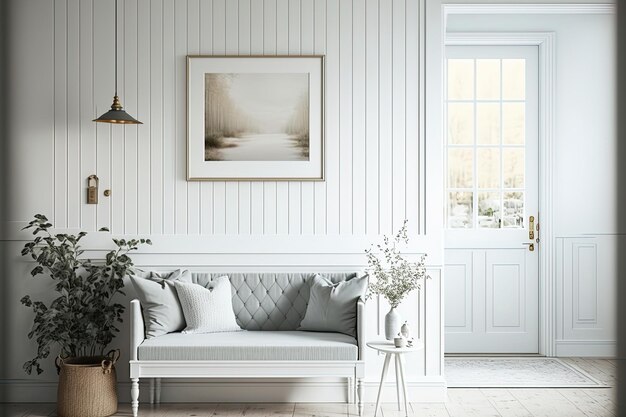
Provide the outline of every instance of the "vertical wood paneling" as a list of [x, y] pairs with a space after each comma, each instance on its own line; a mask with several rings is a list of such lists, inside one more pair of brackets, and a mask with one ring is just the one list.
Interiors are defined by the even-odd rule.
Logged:
[[79, 175], [78, 184], [80, 193], [81, 227], [86, 230], [96, 230], [96, 206], [86, 204], [86, 178], [96, 172], [96, 151], [95, 134], [96, 124], [90, 121], [96, 117], [95, 112], [93, 66], [94, 53], [93, 46], [93, 1], [80, 1], [80, 23], [79, 27], [80, 35], [79, 67], [80, 115], [80, 164], [81, 170]]
[[[145, 123], [140, 126], [93, 125], [90, 120], [108, 108], [114, 90], [111, 31], [113, 24], [113, 6], [99, 1], [54, 0], [54, 63], [54, 216], [57, 227], [82, 227], [89, 230], [110, 225], [115, 233], [136, 234], [212, 234], [373, 235], [390, 232], [408, 217], [413, 234], [417, 232], [419, 207], [418, 69], [418, 3], [404, 0], [292, 0], [184, 0], [173, 2], [162, 0], [126, 0], [119, 10], [120, 30], [119, 94], [126, 109]], [[277, 55], [325, 55], [325, 182], [186, 182], [186, 58], [187, 54]], [[85, 205], [86, 177], [95, 172], [101, 177], [100, 189], [112, 188], [111, 198], [100, 195], [100, 205]]]
[[392, 7], [392, 109], [392, 172], [392, 223], [393, 231], [399, 230], [406, 216], [405, 193], [406, 177], [405, 166], [406, 144], [406, 127], [405, 123], [406, 99], [405, 85], [406, 51], [406, 38], [405, 23], [406, 5], [405, 0], [392, 0]]
[[80, 145], [80, 87], [79, 78], [80, 74], [79, 59], [80, 48], [79, 41], [80, 10], [78, 0], [70, 0], [67, 4], [67, 117], [67, 191], [68, 195], [67, 206], [67, 227], [75, 228], [80, 226]]
[[379, 18], [379, 0], [366, 0], [366, 15], [365, 19], [366, 41], [365, 67], [366, 75], [365, 100], [366, 104], [365, 125], [366, 137], [365, 152], [366, 186], [365, 195], [366, 234], [378, 234], [380, 229], [379, 204], [379, 170], [380, 166], [379, 159], [380, 140], [379, 113], [380, 109], [379, 98], [380, 85], [379, 68], [380, 49], [379, 44], [380, 23]]
[[67, 188], [68, 184], [67, 177], [67, 172], [69, 164], [67, 157], [68, 122], [67, 115], [67, 0], [55, 0], [54, 15], [54, 104], [54, 156], [55, 198], [53, 219], [57, 227], [67, 227], [67, 218], [68, 212], [67, 203], [68, 195]]
[[[137, 114], [138, 119], [148, 126], [152, 126], [151, 111], [151, 78], [155, 75], [150, 71], [151, 65], [151, 20], [151, 15], [152, 0], [138, 0], [137, 45]], [[151, 182], [152, 148], [150, 129], [135, 127], [138, 133], [137, 176], [137, 210], [138, 214], [137, 223], [137, 231], [141, 234], [149, 234], [151, 221], [151, 199], [152, 187]]]
[[163, 233], [163, 166], [163, 146], [164, 142], [163, 127], [163, 60], [162, 42], [163, 38], [163, 0], [158, 0], [150, 2], [150, 39], [149, 43], [150, 55], [150, 109], [149, 118], [151, 122], [149, 127], [150, 149], [150, 174], [149, 178], [150, 186], [150, 233], [159, 234]]
[[325, 99], [326, 109], [325, 113], [326, 129], [326, 149], [325, 158], [327, 189], [327, 206], [326, 213], [327, 219], [326, 230], [327, 234], [339, 234], [339, 223], [340, 198], [339, 175], [340, 158], [339, 141], [339, 121], [342, 115], [339, 104], [339, 30], [339, 2], [327, 1], [326, 8], [327, 35], [326, 44], [326, 90]]
[[394, 180], [392, 176], [393, 162], [392, 158], [394, 145], [393, 126], [392, 118], [393, 114], [393, 37], [392, 0], [380, 0], [379, 5], [379, 107], [378, 113], [380, 142], [379, 147], [379, 215], [380, 233], [388, 234], [392, 233], [393, 203], [393, 184]]
[[339, 127], [339, 224], [339, 234], [352, 234], [352, 212], [353, 194], [352, 190], [353, 164], [353, 139], [352, 135], [353, 117], [352, 109], [353, 105], [352, 86], [352, 63], [353, 59], [352, 52], [352, 1], [340, 1], [339, 6], [339, 106], [340, 110]]
[[175, 181], [175, 221], [177, 234], [187, 234], [189, 230], [188, 191], [189, 184], [186, 180], [186, 77], [186, 65], [185, 56], [187, 52], [187, 28], [188, 24], [187, 13], [188, 5], [186, 1], [174, 2], [174, 29], [175, 65], [175, 112], [176, 116], [175, 123], [175, 170], [176, 174]]
[[353, 7], [352, 30], [353, 45], [352, 64], [352, 99], [353, 107], [352, 126], [353, 134], [352, 199], [352, 218], [353, 234], [363, 236], [366, 232], [365, 222], [366, 204], [366, 167], [366, 127], [364, 122], [366, 118], [366, 43], [366, 33], [365, 29], [366, 19], [365, 1], [354, 1]]
[[[200, 7], [199, 0], [187, 0], [187, 54], [194, 55], [199, 54], [200, 26], [199, 18], [200, 14]], [[200, 183], [194, 181], [188, 183], [188, 220], [189, 234], [201, 234], [201, 213], [200, 211], [201, 197]], [[185, 126], [184, 134], [181, 139], [185, 144], [185, 151], [186, 153], [186, 114], [185, 119], [180, 122]], [[183, 77], [184, 82], [185, 98], [186, 98], [186, 76]], [[186, 162], [187, 158], [185, 153], [185, 158], [184, 174], [186, 177]], [[186, 75], [186, 60], [184, 56], [180, 59], [184, 61], [185, 70]], [[182, 105], [187, 109], [186, 102]]]
[[[139, 47], [138, 40], [138, 12], [139, 0], [129, 0], [122, 3], [124, 11], [122, 21], [123, 33], [123, 62], [119, 64], [124, 70], [118, 81], [122, 104], [129, 113], [138, 117], [138, 51]], [[124, 232], [130, 234], [136, 234], [138, 230], [138, 208], [139, 194], [138, 185], [139, 163], [139, 129], [136, 125], [122, 126], [124, 133], [123, 142], [125, 146], [124, 153], [124, 164], [122, 173], [124, 181], [124, 197], [123, 206], [125, 210], [124, 219]], [[110, 125], [111, 129], [116, 133], [121, 129], [114, 129], [115, 125]], [[121, 186], [114, 183], [117, 187]]]
[[163, 26], [162, 40], [163, 62], [163, 165], [163, 234], [174, 234], [176, 230], [175, 224], [176, 206], [176, 199], [175, 188], [176, 176], [174, 159], [175, 151], [175, 127], [174, 120], [175, 116], [174, 93], [175, 78], [174, 63], [174, 1], [163, 0], [163, 14], [162, 18]]
[[410, 235], [414, 235], [418, 233], [419, 220], [418, 216], [419, 198], [418, 174], [419, 170], [419, 139], [418, 135], [419, 101], [419, 88], [418, 77], [414, 75], [419, 73], [419, 33], [418, 26], [415, 22], [419, 22], [419, 2], [407, 1], [405, 18], [406, 36], [406, 70], [405, 74], [406, 108], [405, 113], [406, 151], [404, 158], [406, 169], [406, 183], [405, 193], [406, 217], [409, 221], [408, 228]]

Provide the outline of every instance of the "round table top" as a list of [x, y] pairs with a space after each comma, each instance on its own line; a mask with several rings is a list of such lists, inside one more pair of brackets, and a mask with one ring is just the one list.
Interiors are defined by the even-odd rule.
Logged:
[[375, 340], [377, 341], [367, 342], [367, 346], [378, 351], [388, 353], [408, 353], [415, 352], [421, 350], [424, 346], [422, 342], [417, 341], [413, 340], [413, 345], [410, 347], [396, 348], [393, 341], [381, 340]]

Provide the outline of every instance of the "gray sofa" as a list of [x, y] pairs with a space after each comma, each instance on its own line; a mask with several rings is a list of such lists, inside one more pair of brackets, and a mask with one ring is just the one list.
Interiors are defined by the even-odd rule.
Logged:
[[[309, 279], [315, 273], [232, 273], [224, 272], [214, 273], [196, 272], [191, 275], [193, 282], [204, 286], [214, 278], [227, 275], [231, 281], [233, 307], [238, 324], [247, 331], [222, 333], [196, 334], [171, 333], [148, 339], [144, 335], [145, 330], [139, 300], [131, 300], [131, 354], [130, 367], [132, 408], [134, 417], [138, 414], [139, 380], [143, 378], [151, 378], [151, 401], [160, 402], [160, 378], [250, 378], [267, 377], [276, 378], [327, 377], [334, 376], [348, 378], [348, 400], [358, 399], [359, 413], [362, 414], [362, 379], [364, 375], [363, 351], [365, 346], [364, 331], [364, 302], [360, 299], [355, 306], [357, 317], [356, 338], [339, 333], [310, 332], [297, 330], [305, 314], [309, 297]], [[323, 273], [334, 282], [352, 279], [357, 273]]]

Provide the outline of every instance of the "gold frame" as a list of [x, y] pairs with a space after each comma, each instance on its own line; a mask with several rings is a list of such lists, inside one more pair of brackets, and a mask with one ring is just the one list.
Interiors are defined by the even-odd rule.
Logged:
[[[263, 181], [280, 182], [288, 181], [311, 182], [321, 182], [325, 181], [325, 154], [326, 148], [325, 143], [326, 133], [325, 129], [326, 107], [325, 103], [326, 83], [326, 64], [325, 55], [187, 55], [186, 64], [186, 75], [187, 79], [185, 97], [187, 118], [186, 145], [186, 158], [187, 170], [186, 181], [228, 181], [265, 182]], [[321, 176], [317, 178], [249, 178], [245, 177], [227, 178], [197, 177], [191, 177], [189, 170], [189, 131], [188, 127], [190, 122], [189, 117], [189, 86], [190, 79], [189, 74], [190, 60], [198, 58], [320, 58], [321, 64], [321, 133]]]

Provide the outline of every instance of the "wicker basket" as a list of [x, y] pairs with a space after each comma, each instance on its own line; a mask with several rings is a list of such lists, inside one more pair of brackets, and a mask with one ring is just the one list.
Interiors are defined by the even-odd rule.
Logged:
[[57, 403], [57, 413], [59, 417], [105, 417], [116, 413], [118, 404], [116, 381], [116, 373], [114, 365], [119, 358], [119, 349], [104, 356], [65, 358], [57, 357], [56, 362], [59, 377]]

